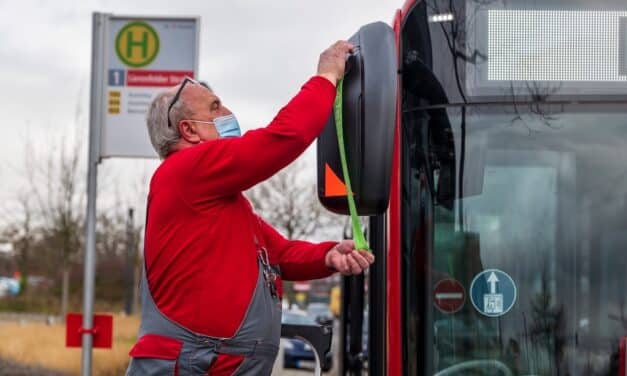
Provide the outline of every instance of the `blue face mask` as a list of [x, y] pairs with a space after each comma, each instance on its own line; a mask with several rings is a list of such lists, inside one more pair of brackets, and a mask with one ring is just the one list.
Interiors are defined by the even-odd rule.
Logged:
[[229, 114], [231, 115], [222, 116], [214, 118], [214, 123], [215, 127], [221, 138], [232, 137], [237, 137], [241, 136], [241, 132], [239, 124], [236, 118], [233, 114]]

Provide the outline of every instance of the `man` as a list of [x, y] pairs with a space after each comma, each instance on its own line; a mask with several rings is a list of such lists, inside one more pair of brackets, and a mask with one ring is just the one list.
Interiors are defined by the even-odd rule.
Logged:
[[148, 113], [147, 124], [152, 144], [164, 160], [151, 180], [148, 202], [145, 242], [145, 276], [142, 281], [142, 321], [138, 341], [130, 353], [132, 358], [127, 375], [269, 375], [278, 350], [281, 317], [280, 280], [306, 280], [326, 277], [337, 271], [346, 275], [362, 273], [375, 259], [369, 252], [355, 250], [353, 241], [313, 243], [287, 240], [253, 212], [251, 205], [242, 195], [243, 191], [268, 178], [297, 158], [321, 132], [331, 112], [336, 91], [334, 86], [344, 73], [346, 58], [354, 46], [341, 40], [321, 54], [317, 73], [279, 113], [267, 127], [251, 131], [241, 136], [237, 121], [231, 112], [209, 88], [187, 78], [181, 85], [157, 96]]

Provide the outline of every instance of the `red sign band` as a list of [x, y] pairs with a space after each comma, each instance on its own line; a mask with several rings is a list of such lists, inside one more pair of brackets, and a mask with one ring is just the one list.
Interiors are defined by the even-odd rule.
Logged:
[[186, 77], [193, 78], [193, 71], [168, 71], [146, 70], [128, 70], [126, 80], [127, 86], [132, 87], [168, 87], [178, 85]]

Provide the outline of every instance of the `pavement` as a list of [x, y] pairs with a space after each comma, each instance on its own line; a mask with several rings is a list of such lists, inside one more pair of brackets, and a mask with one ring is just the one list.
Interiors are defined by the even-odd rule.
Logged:
[[[68, 376], [57, 371], [52, 371], [39, 367], [24, 366], [5, 359], [0, 358], [0, 376]], [[281, 346], [277, 358], [272, 375], [275, 376], [305, 376], [314, 375], [313, 370], [305, 370], [283, 369], [283, 346]], [[52, 320], [56, 320], [59, 318], [45, 315], [15, 315], [2, 313], [0, 316], [0, 322], [5, 321], [48, 322]], [[333, 370], [322, 374], [326, 376], [334, 376], [338, 375], [337, 368], [338, 361], [337, 357], [338, 353], [337, 348], [337, 336], [338, 330], [337, 325], [334, 329], [334, 335], [332, 349], [334, 357]]]
[[[67, 376], [67, 375], [54, 371], [47, 370], [39, 367], [31, 367], [20, 365], [4, 359], [0, 359], [0, 376]], [[272, 374], [274, 376], [305, 376], [314, 375], [313, 370], [291, 370], [293, 369], [286, 370], [282, 368], [282, 357], [277, 359], [275, 369]], [[323, 373], [323, 375], [337, 375], [336, 371], [334, 370], [328, 373]]]
[[53, 371], [43, 369], [39, 367], [31, 367], [27, 366], [19, 365], [15, 363], [4, 359], [0, 359], [0, 376], [67, 376], [63, 374]]
[[[40, 367], [33, 367], [21, 365], [5, 359], [0, 358], [0, 376], [68, 376], [65, 374], [44, 369]], [[272, 375], [275, 376], [305, 376], [314, 375], [313, 370], [301, 370], [283, 369], [282, 365], [283, 361], [283, 347], [281, 347]], [[323, 375], [337, 375], [337, 372], [334, 368], [331, 372], [323, 373]]]

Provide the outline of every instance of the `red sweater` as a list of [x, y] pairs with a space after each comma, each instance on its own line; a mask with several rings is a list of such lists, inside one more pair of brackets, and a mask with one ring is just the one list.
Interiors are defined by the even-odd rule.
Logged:
[[326, 277], [333, 273], [324, 264], [325, 255], [335, 242], [326, 242], [318, 244], [288, 240], [256, 216], [247, 200], [241, 192], [270, 177], [298, 157], [322, 131], [330, 114], [336, 90], [330, 82], [320, 77], [313, 77], [304, 85], [299, 93], [284, 107], [267, 127], [247, 132], [241, 137], [212, 140], [174, 153], [165, 159], [153, 175], [150, 186], [145, 242], [145, 255], [150, 291], [160, 311], [174, 321], [198, 333], [218, 337], [232, 337], [239, 327], [253, 294], [258, 274], [257, 253], [254, 241], [255, 234], [267, 248], [271, 263], [280, 265], [283, 280], [306, 280]]

